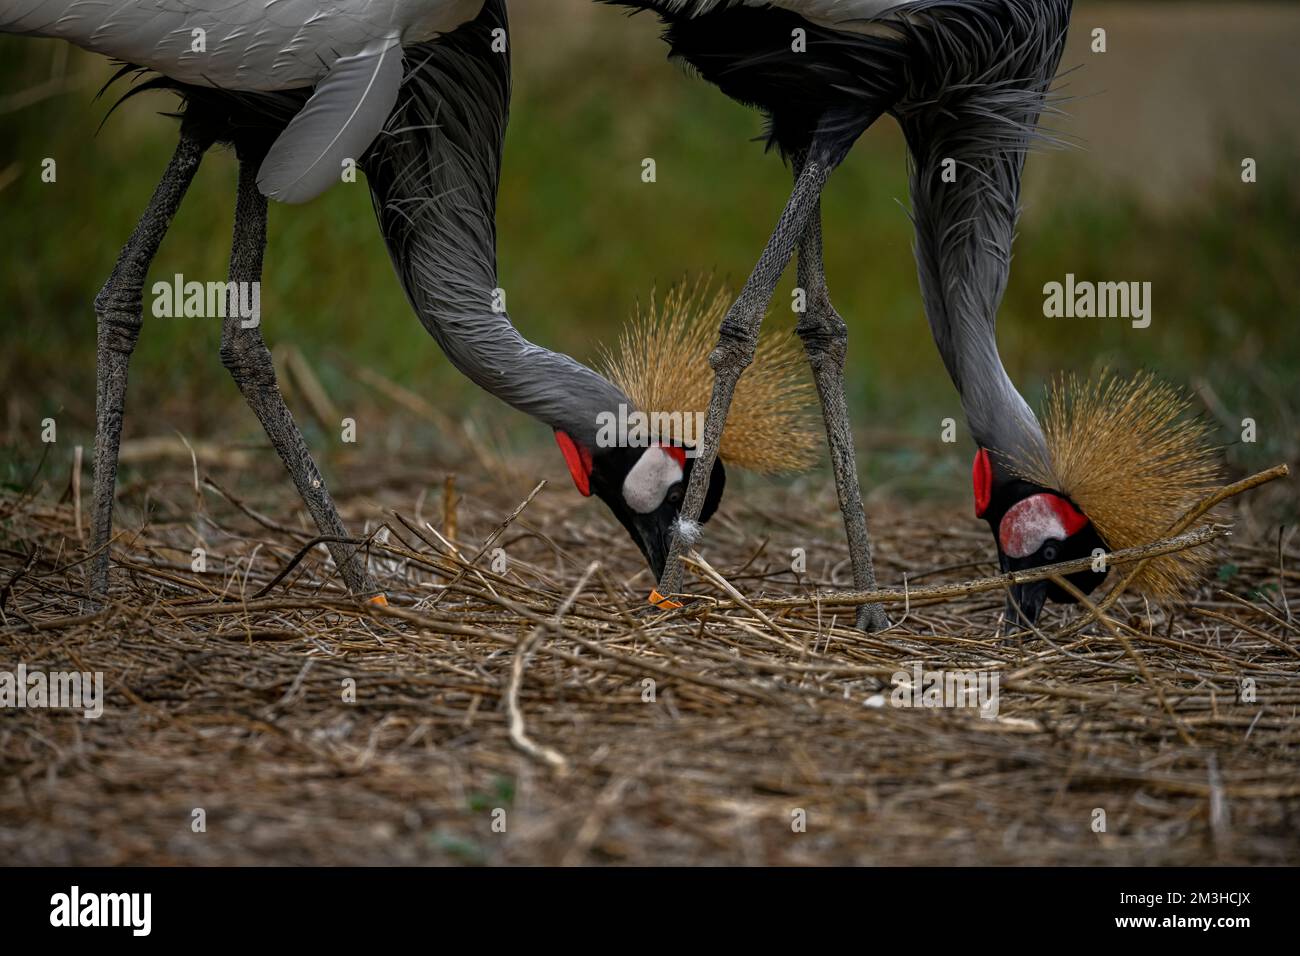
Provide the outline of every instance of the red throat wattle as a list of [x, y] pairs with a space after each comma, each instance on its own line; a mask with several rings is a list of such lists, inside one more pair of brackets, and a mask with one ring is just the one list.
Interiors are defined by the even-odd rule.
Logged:
[[977, 452], [973, 464], [973, 482], [976, 518], [983, 517], [989, 506], [992, 492], [992, 465], [987, 450], [980, 448]]
[[592, 468], [592, 457], [590, 451], [584, 446], [578, 444], [565, 432], [557, 429], [554, 433], [576, 487], [583, 496], [591, 496], [590, 479]]

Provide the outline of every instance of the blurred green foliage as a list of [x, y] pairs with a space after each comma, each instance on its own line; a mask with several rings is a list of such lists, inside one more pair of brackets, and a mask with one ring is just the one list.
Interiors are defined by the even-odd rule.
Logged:
[[[650, 18], [576, 9], [571, 30], [560, 30], [538, 11], [515, 18], [515, 95], [499, 206], [501, 278], [513, 319], [531, 339], [588, 359], [650, 289], [705, 271], [736, 289], [747, 275], [789, 190], [789, 172], [757, 143], [761, 118], [667, 63]], [[1220, 161], [1175, 205], [1146, 202], [1140, 178], [1108, 179], [1081, 149], [1031, 156], [1026, 187], [1027, 208], [1000, 324], [1004, 360], [1032, 403], [1055, 371], [1151, 367], [1182, 386], [1197, 386], [1219, 420], [1258, 419], [1260, 444], [1232, 452], [1242, 468], [1294, 456], [1297, 428], [1300, 196], [1288, 171], [1296, 167], [1295, 131], [1271, 122], [1215, 137]], [[110, 68], [95, 56], [59, 53], [56, 43], [0, 37], [0, 298], [5, 316], [0, 364], [0, 411], [11, 447], [47, 414], [64, 414], [88, 442], [93, 423], [95, 330], [91, 304], [175, 144], [170, 97], [152, 94], [129, 101], [96, 132], [118, 90], [92, 98]], [[408, 308], [380, 241], [365, 185], [340, 186], [306, 207], [273, 207], [262, 303], [265, 336], [300, 348], [341, 406], [374, 397], [351, 371], [367, 365], [456, 415], [478, 407], [527, 442], [549, 436], [474, 391], [450, 368]], [[823, 202], [828, 274], [837, 307], [851, 324], [850, 395], [858, 427], [937, 440], [940, 418], [961, 413], [924, 323], [912, 260], [903, 144], [892, 122], [871, 130], [832, 179]], [[133, 366], [126, 434], [257, 432], [218, 359], [218, 322], [153, 318], [149, 314]], [[233, 203], [234, 163], [230, 154], [213, 154], [205, 163], [154, 264], [150, 279], [224, 277]], [[1042, 317], [1043, 285], [1071, 271], [1081, 278], [1152, 281], [1155, 322], [1141, 332], [1118, 320], [1053, 320]], [[768, 324], [787, 332], [792, 326], [788, 277], [775, 298]], [[1258, 158], [1261, 181], [1245, 187], [1238, 174], [1242, 155]], [[42, 158], [58, 160], [57, 184], [40, 182]], [[641, 182], [641, 160], [656, 159], [657, 183]], [[905, 457], [871, 463], [886, 472], [907, 467]], [[1123, 112], [1123, 97], [1112, 97], [1103, 108]]]

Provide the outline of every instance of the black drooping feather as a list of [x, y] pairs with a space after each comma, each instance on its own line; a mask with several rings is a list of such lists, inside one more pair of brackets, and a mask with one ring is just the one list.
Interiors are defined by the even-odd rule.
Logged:
[[[656, 12], [665, 25], [663, 38], [670, 48], [670, 58], [682, 62], [734, 100], [763, 111], [767, 120], [767, 144], [788, 159], [806, 150], [820, 129], [832, 163], [838, 163], [861, 133], [900, 96], [904, 49], [895, 38], [846, 32], [809, 21], [796, 13], [779, 7], [719, 6], [698, 14], [667, 0], [600, 0], [611, 4]], [[803, 46], [796, 49], [794, 30], [801, 30]]]
[[241, 155], [252, 157], [263, 155], [313, 93], [313, 87], [267, 92], [230, 90], [189, 84], [132, 64], [123, 64], [99, 91], [101, 95], [119, 81], [131, 77], [137, 79], [114, 103], [105, 116], [104, 123], [126, 101], [140, 94], [152, 91], [174, 92], [181, 100], [179, 111], [167, 114], [179, 118], [187, 130], [203, 141], [234, 146]]

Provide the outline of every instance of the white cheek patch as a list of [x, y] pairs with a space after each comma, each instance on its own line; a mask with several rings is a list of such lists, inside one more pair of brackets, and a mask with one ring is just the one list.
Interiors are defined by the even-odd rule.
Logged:
[[626, 476], [622, 489], [623, 498], [633, 511], [643, 514], [655, 511], [662, 503], [671, 487], [682, 480], [684, 475], [683, 467], [660, 446], [651, 446], [645, 451]]
[[1044, 542], [1050, 538], [1065, 540], [1069, 535], [1057, 511], [1053, 497], [1047, 494], [1037, 494], [1024, 499], [1008, 510], [999, 527], [999, 540], [1003, 553], [1014, 558], [1024, 558], [1037, 552]]

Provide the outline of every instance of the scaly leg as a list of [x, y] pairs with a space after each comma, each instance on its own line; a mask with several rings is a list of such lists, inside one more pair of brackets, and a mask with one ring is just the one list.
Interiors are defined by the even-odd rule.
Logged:
[[94, 301], [97, 320], [96, 431], [91, 548], [94, 555], [90, 570], [90, 592], [93, 598], [107, 596], [114, 497], [129, 364], [142, 324], [142, 294], [149, 267], [211, 141], [194, 135], [183, 123], [179, 143], [137, 226], [121, 251], [112, 273]]
[[[847, 343], [847, 325], [831, 304], [824, 273], [819, 200], [814, 207], [799, 243], [798, 282], [806, 297], [806, 308], [795, 330], [804, 343], [821, 403], [840, 507], [848, 539], [855, 589], [862, 591], [876, 588], [871, 546], [860, 489], [853, 438], [844, 390], [844, 371]], [[882, 605], [874, 604], [859, 606], [856, 623], [862, 631], [878, 631], [890, 625]], [[796, 162], [796, 178], [801, 163]]]
[[[240, 283], [260, 283], [266, 239], [267, 201], [257, 188], [256, 176], [260, 158], [241, 155], [230, 269], [230, 304], [222, 328], [221, 358], [285, 465], [322, 536], [345, 538], [349, 536], [302, 436], [279, 389], [271, 356], [260, 331], [260, 325], [250, 321], [247, 328], [239, 313]], [[377, 590], [356, 547], [333, 540], [326, 544], [349, 590], [357, 596], [370, 596]]]
[[[804, 166], [774, 231], [747, 282], [721, 324], [719, 341], [709, 358], [715, 379], [702, 437], [680, 512], [680, 520], [691, 526], [698, 522], [721, 437], [737, 381], [754, 356], [762, 319], [780, 277], [787, 266], [831, 169], [825, 161], [809, 160]], [[680, 557], [688, 545], [675, 527], [669, 554], [658, 590], [665, 595], [679, 593], [681, 581]]]

